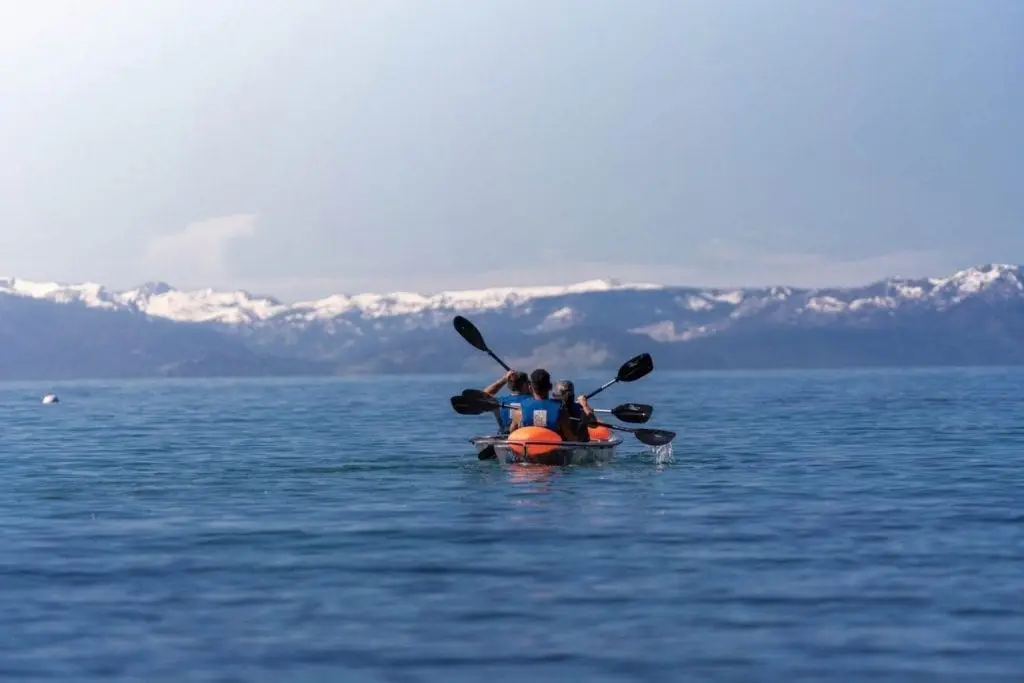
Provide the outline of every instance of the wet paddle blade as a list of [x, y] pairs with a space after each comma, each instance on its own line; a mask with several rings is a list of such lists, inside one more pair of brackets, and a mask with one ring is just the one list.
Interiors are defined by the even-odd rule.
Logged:
[[615, 380], [622, 382], [631, 382], [636, 381], [647, 375], [654, 369], [653, 360], [649, 353], [643, 353], [631, 359], [621, 366]]
[[453, 408], [459, 415], [479, 415], [487, 411], [482, 411], [468, 399], [460, 395], [461, 396], [452, 396], [450, 400]]
[[465, 399], [468, 405], [483, 412], [487, 412], [499, 410], [500, 404], [498, 400], [483, 390], [475, 389], [467, 389], [462, 392], [462, 398]]
[[479, 350], [487, 352], [489, 351], [482, 335], [475, 325], [463, 316], [456, 316], [454, 319], [454, 326], [456, 330], [466, 341]]
[[665, 445], [673, 441], [676, 436], [675, 432], [665, 430], [645, 429], [638, 429], [633, 431], [634, 434], [638, 440], [647, 445], [656, 447]]
[[653, 369], [653, 360], [649, 353], [643, 353], [631, 359], [622, 365], [619, 369], [617, 375], [614, 379], [610, 380], [597, 389], [587, 394], [586, 398], [590, 399], [614, 384], [618, 382], [632, 382], [638, 380], [650, 373]]
[[651, 429], [642, 428], [638, 429], [616, 426], [600, 422], [592, 422], [596, 426], [602, 426], [607, 427], [613, 430], [631, 433], [639, 440], [647, 445], [654, 446], [662, 446], [671, 442], [675, 437], [677, 433], [665, 430]]
[[617, 406], [610, 411], [617, 419], [627, 423], [642, 424], [648, 422], [653, 412], [653, 406], [642, 404], [629, 403]]

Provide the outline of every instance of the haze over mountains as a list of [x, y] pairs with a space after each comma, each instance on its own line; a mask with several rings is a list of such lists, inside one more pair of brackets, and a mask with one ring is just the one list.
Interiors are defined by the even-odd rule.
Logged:
[[652, 354], [659, 369], [769, 368], [919, 365], [1024, 364], [1024, 271], [1019, 265], [982, 265], [941, 278], [889, 279], [859, 287], [824, 289], [780, 287], [722, 289], [595, 281], [562, 287], [504, 288], [425, 295], [413, 293], [337, 295], [314, 301], [290, 303], [246, 292], [182, 291], [160, 282], [115, 292], [93, 283], [69, 285], [0, 278], [0, 379], [33, 379], [443, 372], [496, 370], [493, 360], [469, 347], [452, 329], [452, 318], [459, 313], [473, 319], [499, 354], [513, 366], [527, 368], [543, 365], [563, 371], [614, 367], [642, 350]]

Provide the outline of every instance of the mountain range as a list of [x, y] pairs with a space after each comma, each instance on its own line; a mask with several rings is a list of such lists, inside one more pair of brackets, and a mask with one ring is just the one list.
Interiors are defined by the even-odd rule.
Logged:
[[0, 277], [0, 379], [119, 378], [173, 376], [244, 376], [495, 371], [493, 360], [469, 346], [454, 331], [451, 320], [458, 314], [471, 318], [506, 363], [524, 369], [543, 366], [569, 371], [612, 368], [641, 351], [651, 352], [659, 369], [691, 369], [1024, 364], [1024, 269], [1018, 265], [987, 264], [938, 278], [891, 278], [857, 287], [811, 289], [790, 287], [707, 288], [596, 280], [565, 286], [501, 288], [426, 294], [408, 293], [336, 295], [316, 300], [290, 303], [244, 291], [180, 290], [158, 281], [120, 292], [95, 284], [41, 283]]

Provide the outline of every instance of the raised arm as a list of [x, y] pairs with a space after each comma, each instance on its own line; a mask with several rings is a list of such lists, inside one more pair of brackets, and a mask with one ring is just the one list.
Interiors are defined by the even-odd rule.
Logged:
[[491, 396], [495, 396], [506, 384], [514, 376], [514, 372], [511, 370], [483, 390]]
[[584, 419], [586, 425], [596, 421], [596, 417], [593, 410], [589, 405], [588, 400], [586, 396], [579, 396], [577, 402], [581, 407]]

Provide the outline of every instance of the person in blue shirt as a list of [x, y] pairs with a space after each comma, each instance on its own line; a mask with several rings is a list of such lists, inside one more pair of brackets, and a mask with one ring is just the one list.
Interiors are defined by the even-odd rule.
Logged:
[[522, 400], [519, 407], [511, 409], [512, 423], [509, 431], [514, 431], [520, 427], [533, 426], [548, 428], [559, 434], [566, 440], [572, 440], [576, 437], [571, 425], [568, 412], [563, 409], [561, 401], [555, 400], [549, 397], [552, 386], [550, 375], [546, 369], [535, 369], [530, 376], [531, 396]]
[[580, 442], [589, 442], [590, 438], [588, 426], [592, 421], [597, 421], [593, 411], [589, 406], [586, 396], [575, 397], [574, 383], [569, 380], [560, 380], [554, 386], [551, 394], [552, 398], [561, 402], [563, 411], [567, 412], [573, 434], [572, 440]]
[[505, 434], [509, 433], [512, 420], [511, 409], [520, 405], [522, 399], [530, 397], [530, 381], [526, 373], [521, 371], [509, 370], [506, 374], [484, 389], [484, 391], [492, 396], [496, 396], [503, 386], [508, 386], [510, 394], [499, 399], [502, 405], [499, 411], [500, 433]]

